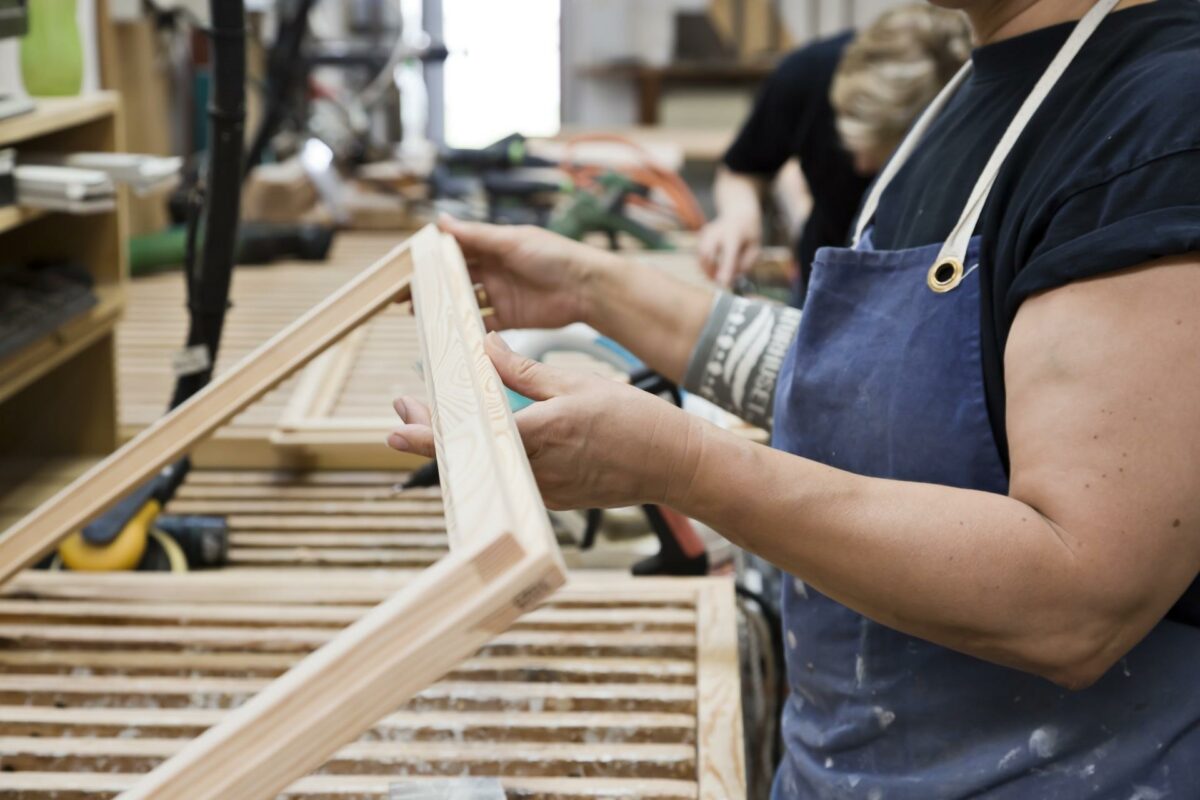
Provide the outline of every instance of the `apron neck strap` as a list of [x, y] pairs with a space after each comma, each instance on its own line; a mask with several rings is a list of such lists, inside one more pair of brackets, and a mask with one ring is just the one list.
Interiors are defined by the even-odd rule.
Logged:
[[[1011, 150], [1042, 103], [1102, 21], [1121, 0], [1098, 0], [1078, 23], [1021, 105], [987, 162], [972, 191], [956, 225], [942, 247], [935, 265], [945, 262], [957, 263], [960, 273], [970, 240], [997, 176]], [[923, 113], [876, 181], [864, 206], [856, 227], [854, 244], [857, 245], [876, 210], [880, 196], [914, 150], [920, 138], [969, 74], [972, 64], [968, 61]]]
[[927, 130], [972, 71], [972, 62], [968, 60], [934, 98], [932, 102], [925, 108], [873, 184], [858, 218], [853, 243], [857, 246], [866, 228], [873, 219], [882, 195], [895, 176], [905, 164]]

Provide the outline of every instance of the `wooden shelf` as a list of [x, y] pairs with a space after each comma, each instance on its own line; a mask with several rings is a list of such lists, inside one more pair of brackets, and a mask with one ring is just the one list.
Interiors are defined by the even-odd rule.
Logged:
[[717, 86], [722, 87], [754, 87], [771, 74], [777, 61], [773, 58], [753, 61], [679, 61], [660, 66], [652, 66], [635, 62], [621, 61], [580, 67], [579, 74], [596, 79], [631, 80], [636, 87], [638, 99], [638, 124], [644, 126], [653, 126], [659, 124], [659, 104], [664, 91], [673, 87]]
[[0, 531], [6, 530], [10, 525], [51, 497], [60, 489], [76, 479], [100, 459], [96, 457], [59, 457], [55, 458], [5, 457], [0, 458]]
[[[117, 445], [115, 382], [115, 327], [123, 309], [126, 275], [126, 199], [121, 192], [114, 212], [86, 215], [63, 214], [15, 207], [0, 208], [0, 247], [7, 262], [17, 264], [57, 261], [78, 265], [89, 272], [98, 303], [15, 351], [0, 358], [0, 451], [7, 457], [35, 458], [89, 456], [107, 453]], [[14, 146], [20, 153], [121, 152], [123, 136], [119, 95], [113, 92], [98, 92], [75, 97], [36, 99], [35, 111], [0, 121], [0, 147]]]
[[762, 80], [771, 74], [778, 62], [777, 58], [770, 57], [749, 61], [733, 60], [719, 61], [682, 60], [656, 66], [633, 61], [616, 61], [581, 67], [580, 72], [589, 77], [625, 79], [652, 76], [666, 80], [687, 81], [698, 83], [724, 83]]
[[24, 208], [19, 206], [11, 205], [0, 208], [0, 234], [19, 227], [43, 216], [48, 212], [35, 208]]
[[34, 111], [0, 121], [0, 146], [7, 146], [81, 125], [111, 116], [116, 113], [119, 103], [118, 95], [114, 92], [98, 92], [75, 97], [59, 98], [34, 98], [37, 106]]
[[0, 361], [0, 402], [8, 398], [85, 349], [101, 337], [113, 332], [123, 307], [124, 299], [123, 289], [115, 285], [101, 285], [94, 288], [99, 300], [96, 306], [68, 320], [36, 341]]

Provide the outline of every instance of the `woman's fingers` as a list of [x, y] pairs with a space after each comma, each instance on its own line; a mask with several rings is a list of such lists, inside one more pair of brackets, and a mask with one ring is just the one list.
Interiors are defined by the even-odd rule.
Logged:
[[413, 424], [431, 426], [431, 415], [427, 406], [422, 402], [412, 397], [406, 396], [399, 396], [393, 402], [393, 407], [401, 421], [408, 424]]
[[512, 244], [513, 232], [511, 226], [501, 226], [475, 222], [468, 222], [457, 219], [443, 212], [439, 215], [437, 223], [440, 230], [455, 237], [467, 260], [472, 260], [481, 255], [494, 254]]
[[751, 272], [757, 263], [761, 254], [761, 248], [753, 243], [744, 248], [738, 262], [736, 276], [745, 275]]
[[700, 266], [707, 276], [712, 279], [715, 275], [720, 247], [720, 240], [711, 224], [703, 229], [699, 238], [697, 249], [697, 254]]
[[434, 437], [431, 425], [431, 417], [428, 407], [422, 402], [411, 397], [402, 396], [394, 399], [393, 406], [402, 424], [387, 437], [387, 444], [394, 449], [404, 452], [414, 453], [432, 458], [435, 454]]
[[402, 425], [388, 435], [387, 442], [388, 446], [398, 451], [412, 453], [431, 458], [435, 458], [435, 447], [433, 431], [428, 425]]
[[725, 239], [721, 249], [717, 272], [715, 280], [720, 286], [728, 288], [732, 283], [737, 274], [738, 259], [743, 249], [744, 243], [739, 240], [737, 236], [732, 234]]
[[512, 351], [498, 333], [492, 332], [485, 337], [485, 349], [505, 386], [535, 401], [545, 400], [571, 391], [578, 383], [577, 376], [562, 370], [551, 367]]

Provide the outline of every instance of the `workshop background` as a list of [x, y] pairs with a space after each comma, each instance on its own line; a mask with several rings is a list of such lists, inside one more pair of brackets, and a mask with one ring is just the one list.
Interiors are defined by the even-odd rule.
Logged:
[[[828, 0], [245, 0], [245, 38], [236, 25], [210, 37], [210, 5], [199, 0], [0, 0], [0, 529], [4, 531], [445, 210], [464, 218], [543, 225], [698, 282], [697, 230], [712, 214], [715, 169], [768, 73], [792, 48], [868, 23], [896, 1]], [[400, 305], [383, 311], [199, 443], [178, 463], [0, 588], [0, 796], [27, 798], [111, 797], [125, 790], [418, 572], [448, 552], [438, 477], [428, 464], [385, 448], [395, 395], [424, 392], [412, 311]], [[766, 798], [775, 763], [781, 683], [777, 574], [703, 527], [666, 509], [647, 508], [554, 513], [553, 524], [573, 579], [569, 587], [401, 709], [380, 709], [380, 724], [288, 792], [296, 797]], [[514, 332], [513, 347], [554, 364], [632, 381], [759, 442], [765, 433], [647, 373], [633, 356], [580, 325], [560, 332]], [[763, 252], [742, 289], [786, 301], [795, 269], [790, 246], [809, 209], [801, 175], [793, 163], [775, 181]], [[213, 72], [231, 47], [244, 54], [245, 76], [233, 87]], [[243, 91], [246, 116], [240, 143], [228, 133]], [[233, 141], [245, 169], [229, 169], [220, 152]]]

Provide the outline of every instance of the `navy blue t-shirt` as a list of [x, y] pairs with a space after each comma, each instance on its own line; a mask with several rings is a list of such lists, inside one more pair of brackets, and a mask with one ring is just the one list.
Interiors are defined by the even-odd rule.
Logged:
[[801, 230], [794, 250], [802, 275], [806, 276], [816, 250], [825, 246], [842, 246], [846, 241], [858, 207], [870, 180], [855, 172], [850, 154], [844, 149], [836, 130], [835, 115], [829, 98], [834, 72], [854, 33], [848, 32], [800, 48], [786, 57], [763, 84], [750, 115], [724, 157], [724, 164], [734, 172], [770, 178], [791, 158], [796, 156], [813, 200], [812, 210]]
[[[1195, 0], [1161, 0], [1110, 13], [1080, 52], [1018, 140], [998, 176], [975, 232], [981, 236], [982, 348], [989, 411], [999, 447], [1007, 465], [1003, 353], [1010, 326], [1022, 301], [1033, 293], [1169, 255], [1200, 251], [1200, 3]], [[1068, 36], [1074, 22], [1039, 30], [975, 50], [973, 74], [950, 102], [882, 196], [871, 241], [879, 249], [900, 249], [944, 241], [951, 231], [980, 172], [1022, 101]]]

